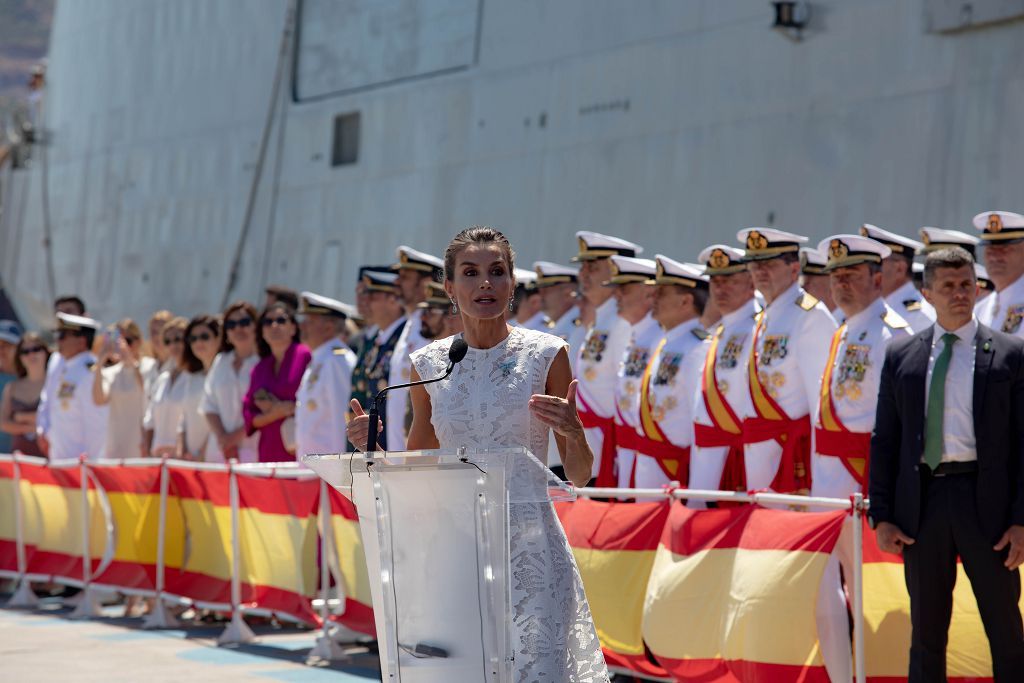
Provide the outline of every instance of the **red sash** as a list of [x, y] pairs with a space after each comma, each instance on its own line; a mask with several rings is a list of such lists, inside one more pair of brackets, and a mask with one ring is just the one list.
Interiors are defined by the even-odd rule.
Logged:
[[666, 441], [657, 441], [637, 434], [639, 442], [635, 450], [640, 454], [650, 457], [656, 460], [659, 466], [670, 481], [679, 481], [684, 488], [689, 480], [689, 469], [691, 449], [689, 446], [683, 447], [676, 446]]
[[864, 488], [867, 484], [871, 434], [867, 432], [852, 432], [840, 420], [836, 411], [831, 389], [833, 371], [840, 344], [845, 332], [845, 323], [834, 333], [824, 374], [822, 379], [819, 414], [819, 422], [815, 427], [815, 450], [819, 455], [837, 457], [855, 480]]
[[757, 349], [760, 335], [763, 330], [765, 317], [762, 312], [755, 328], [748, 368], [749, 387], [756, 416], [747, 418], [743, 422], [743, 443], [749, 444], [775, 440], [782, 446], [782, 454], [778, 470], [771, 484], [773, 490], [782, 493], [809, 492], [811, 483], [810, 459], [811, 441], [811, 426], [809, 414], [791, 419], [771, 396], [760, 380], [757, 361], [758, 357]]
[[614, 418], [600, 416], [593, 412], [583, 397], [581, 393], [577, 392], [577, 411], [582, 424], [586, 429], [595, 428], [600, 429], [603, 435], [599, 469], [594, 486], [599, 487], [617, 487], [614, 466], [617, 455], [616, 442], [616, 426]]
[[716, 369], [717, 361], [717, 351], [725, 327], [720, 325], [716, 331], [708, 351], [702, 376], [701, 391], [707, 413], [713, 424], [709, 426], [694, 422], [694, 444], [699, 447], [728, 447], [728, 450], [719, 486], [720, 490], [733, 491], [747, 491], [743, 456], [742, 423], [718, 389]]

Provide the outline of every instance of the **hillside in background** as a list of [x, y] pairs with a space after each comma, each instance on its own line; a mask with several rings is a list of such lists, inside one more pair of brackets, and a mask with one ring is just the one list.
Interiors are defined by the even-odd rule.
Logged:
[[32, 67], [46, 56], [55, 0], [0, 0], [0, 123], [5, 118], [4, 113], [25, 96], [27, 83]]

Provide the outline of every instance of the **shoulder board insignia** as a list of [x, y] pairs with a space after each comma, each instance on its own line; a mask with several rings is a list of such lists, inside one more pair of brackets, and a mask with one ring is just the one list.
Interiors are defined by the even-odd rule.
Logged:
[[908, 323], [899, 316], [899, 315], [892, 311], [886, 311], [881, 317], [886, 325], [894, 329], [903, 329], [908, 327]]
[[797, 305], [804, 310], [808, 311], [814, 308], [820, 300], [805, 292], [801, 297], [796, 300]]
[[697, 327], [692, 330], [692, 334], [699, 340], [704, 341], [710, 336], [708, 332], [702, 328]]
[[903, 305], [907, 311], [916, 311], [921, 309], [922, 305], [920, 300], [916, 299], [909, 299], [902, 302]]

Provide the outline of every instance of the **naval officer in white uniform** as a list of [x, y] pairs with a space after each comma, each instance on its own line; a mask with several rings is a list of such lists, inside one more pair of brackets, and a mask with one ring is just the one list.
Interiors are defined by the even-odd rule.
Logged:
[[311, 292], [301, 292], [299, 312], [302, 341], [312, 350], [312, 357], [303, 374], [296, 396], [295, 420], [296, 457], [299, 463], [304, 455], [338, 453], [346, 451], [346, 416], [351, 395], [351, 375], [357, 357], [337, 336], [347, 319], [357, 316], [354, 306]]
[[[421, 333], [422, 309], [418, 306], [426, 296], [425, 284], [430, 281], [441, 282], [444, 262], [439, 258], [404, 245], [397, 249], [398, 263], [391, 267], [398, 273], [397, 284], [399, 288], [408, 320], [396, 343], [389, 368], [388, 386], [409, 382], [411, 374], [410, 354], [432, 341], [423, 337]], [[401, 450], [405, 448], [407, 432], [407, 423], [411, 418], [411, 409], [408, 397], [408, 389], [397, 389], [387, 394], [385, 428], [387, 432], [387, 443], [392, 450]]]
[[976, 215], [973, 220], [974, 227], [980, 231], [987, 274], [996, 291], [976, 304], [975, 311], [979, 322], [1002, 332], [1024, 338], [1024, 236], [1024, 215], [1003, 211], [990, 211]]
[[882, 295], [887, 305], [909, 324], [910, 330], [914, 333], [920, 332], [935, 321], [935, 311], [920, 293], [914, 283], [914, 255], [924, 249], [923, 243], [870, 224], [865, 224], [859, 229], [859, 234], [889, 247], [891, 254], [882, 261], [881, 271], [882, 277]]
[[82, 455], [91, 460], [98, 460], [104, 452], [106, 438], [109, 407], [96, 405], [92, 396], [92, 386], [95, 376], [93, 368], [97, 360], [90, 350], [101, 323], [90, 318], [57, 312], [58, 325], [56, 333], [57, 345], [62, 361], [55, 369], [52, 377], [48, 376], [43, 390], [49, 411], [49, 423], [43, 436], [49, 441], [49, 457], [51, 461], [75, 459]]

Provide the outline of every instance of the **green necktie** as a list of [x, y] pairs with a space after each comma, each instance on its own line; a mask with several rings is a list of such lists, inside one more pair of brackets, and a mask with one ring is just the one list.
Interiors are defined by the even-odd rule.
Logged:
[[935, 362], [931, 379], [927, 404], [926, 421], [926, 432], [924, 458], [926, 464], [934, 471], [940, 465], [943, 448], [943, 423], [945, 399], [945, 382], [954, 344], [959, 339], [954, 333], [946, 333], [941, 338], [945, 345]]

